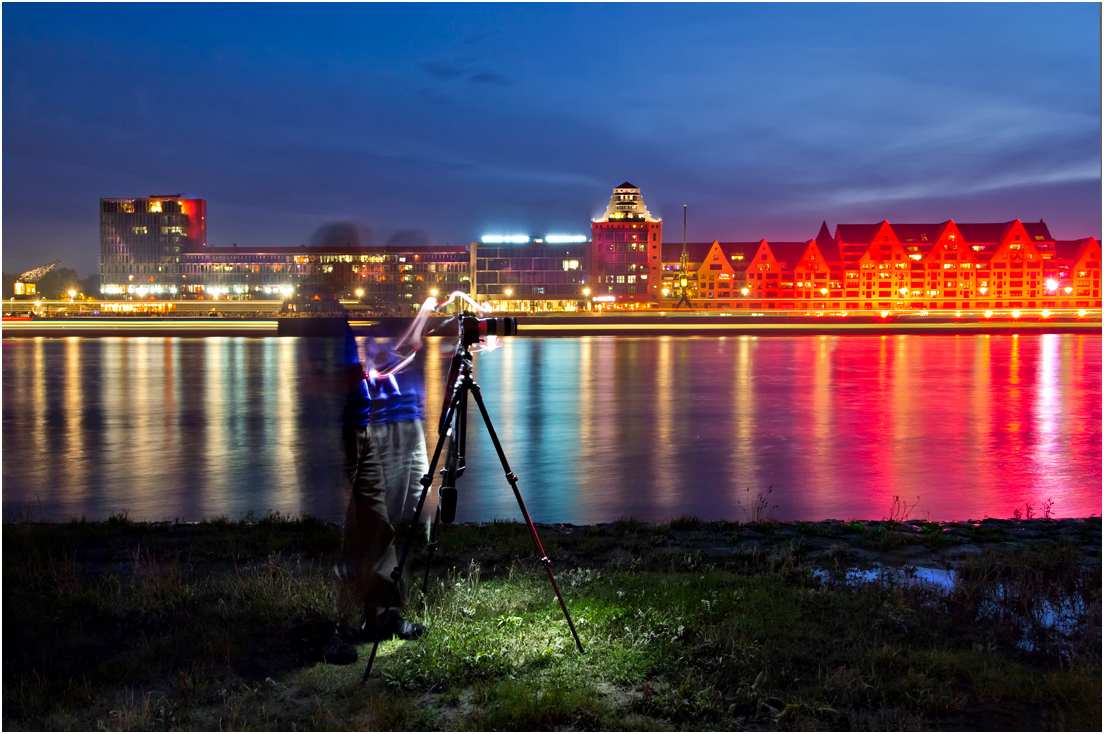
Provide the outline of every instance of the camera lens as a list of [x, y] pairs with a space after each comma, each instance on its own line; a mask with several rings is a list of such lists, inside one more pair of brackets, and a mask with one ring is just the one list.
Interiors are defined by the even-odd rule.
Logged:
[[479, 330], [480, 336], [496, 336], [500, 337], [517, 335], [517, 318], [509, 317], [483, 319], [479, 321]]

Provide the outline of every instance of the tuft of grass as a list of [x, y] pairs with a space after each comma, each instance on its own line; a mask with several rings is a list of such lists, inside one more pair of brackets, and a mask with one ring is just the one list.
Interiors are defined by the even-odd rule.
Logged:
[[687, 531], [698, 530], [704, 527], [705, 523], [696, 516], [685, 514], [670, 522], [669, 526], [671, 530], [678, 530]]
[[778, 510], [778, 505], [770, 504], [769, 497], [773, 488], [772, 484], [764, 493], [759, 491], [753, 501], [750, 496], [750, 486], [746, 490], [746, 504], [738, 500], [737, 503], [740, 507], [747, 523], [754, 525], [769, 525], [777, 522], [772, 513]]
[[910, 504], [906, 501], [901, 499], [899, 495], [894, 495], [888, 516], [884, 520], [890, 523], [899, 524], [904, 523], [910, 519], [910, 516], [919, 502], [919, 496]]

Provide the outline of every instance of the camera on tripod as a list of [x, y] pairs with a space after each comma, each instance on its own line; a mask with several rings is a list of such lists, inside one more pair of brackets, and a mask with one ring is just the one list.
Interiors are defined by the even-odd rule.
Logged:
[[462, 345], [467, 346], [477, 344], [481, 338], [488, 336], [494, 336], [498, 337], [513, 336], [517, 334], [517, 319], [512, 317], [504, 317], [480, 319], [466, 312], [459, 318], [459, 332]]
[[[474, 399], [509, 484], [528, 528], [543, 567], [546, 572], [580, 653], [584, 650], [552, 570], [552, 562], [546, 554], [518, 487], [518, 478], [511, 469], [490, 417], [473, 373], [472, 346], [477, 345], [484, 336], [503, 337], [517, 335], [517, 319], [509, 317], [479, 319], [473, 312], [463, 311], [457, 317], [459, 343], [452, 357], [438, 429], [438, 438], [426, 473], [421, 480], [422, 489], [414, 513], [415, 518], [420, 517], [438, 463], [444, 453], [444, 466], [438, 493], [439, 501], [428, 548], [423, 590], [427, 588], [438, 523], [450, 523], [454, 520], [457, 500], [456, 482], [464, 472], [466, 461], [467, 413], [469, 395]], [[417, 523], [411, 523], [398, 563], [391, 574], [392, 582], [389, 598], [383, 613], [377, 616], [381, 621], [362, 681], [366, 681], [370, 675], [389, 611], [394, 603], [404, 567], [411, 549]], [[459, 296], [476, 308], [480, 306], [464, 293], [454, 293], [446, 303]]]

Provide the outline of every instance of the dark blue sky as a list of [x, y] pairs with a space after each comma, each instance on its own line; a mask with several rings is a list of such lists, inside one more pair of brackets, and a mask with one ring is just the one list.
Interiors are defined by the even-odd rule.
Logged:
[[365, 226], [376, 244], [397, 236], [460, 245], [486, 232], [589, 233], [589, 219], [602, 211], [614, 186], [627, 179], [639, 186], [652, 213], [665, 219], [667, 241], [681, 240], [681, 204], [690, 205], [690, 239], [801, 239], [814, 236], [821, 222], [1046, 220], [1059, 239], [1101, 234], [1100, 10], [1096, 4], [738, 5], [42, 5], [6, 4], [3, 13], [3, 269], [17, 272], [58, 257], [83, 274], [98, 269], [98, 198], [182, 192], [207, 200], [210, 245], [299, 245], [327, 222], [350, 219]]

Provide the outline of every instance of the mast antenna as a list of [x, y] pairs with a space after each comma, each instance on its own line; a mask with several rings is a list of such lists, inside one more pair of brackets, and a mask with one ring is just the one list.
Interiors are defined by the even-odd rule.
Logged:
[[686, 238], [687, 206], [684, 203], [683, 243], [680, 261], [680, 277], [679, 284], [680, 298], [675, 308], [679, 308], [685, 303], [686, 307], [692, 309], [692, 305], [688, 296], [688, 256]]

